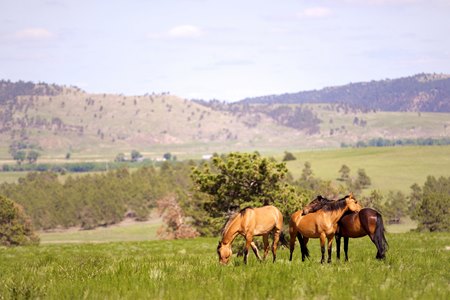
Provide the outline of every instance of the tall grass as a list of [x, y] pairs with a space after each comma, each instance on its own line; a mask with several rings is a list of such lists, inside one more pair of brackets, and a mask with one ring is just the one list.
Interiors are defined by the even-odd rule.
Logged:
[[320, 265], [319, 240], [310, 240], [311, 259], [302, 263], [298, 245], [292, 262], [288, 262], [289, 252], [286, 248], [279, 250], [277, 262], [273, 264], [270, 259], [262, 263], [257, 262], [254, 256], [249, 256], [249, 265], [243, 265], [242, 257], [233, 257], [229, 266], [219, 266], [215, 251], [217, 239], [203, 239], [172, 241], [124, 242], [97, 244], [64, 244], [17, 248], [0, 248], [0, 298], [89, 299], [315, 299], [447, 299], [450, 294], [450, 251], [446, 250], [450, 243], [450, 233], [431, 234], [407, 233], [388, 235], [390, 247], [386, 261], [377, 261], [375, 257], [376, 249], [367, 237], [350, 241], [350, 262], [337, 262], [333, 256], [333, 263]]

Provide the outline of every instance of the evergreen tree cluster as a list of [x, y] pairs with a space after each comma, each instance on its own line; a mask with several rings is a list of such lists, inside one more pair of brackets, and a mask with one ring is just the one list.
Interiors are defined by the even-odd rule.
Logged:
[[410, 111], [433, 112], [450, 112], [450, 76], [443, 74], [418, 74], [413, 76], [396, 79], [389, 79], [377, 81], [354, 83], [336, 87], [330, 87], [319, 90], [306, 91], [295, 93], [289, 93], [251, 98], [247, 98], [241, 101], [242, 104], [293, 104], [316, 103], [340, 103], [364, 111], [380, 110], [381, 111]]
[[24, 207], [27, 213], [31, 218], [36, 229], [50, 229], [59, 227], [66, 228], [73, 226], [80, 226], [85, 229], [114, 224], [122, 220], [127, 216], [132, 216], [138, 220], [144, 220], [148, 217], [150, 210], [156, 206], [156, 201], [170, 192], [175, 192], [179, 189], [184, 191], [188, 190], [190, 166], [186, 164], [163, 164], [159, 171], [153, 167], [143, 167], [131, 172], [125, 168], [114, 170], [104, 173], [73, 177], [69, 176], [63, 183], [55, 172], [30, 172], [25, 178], [20, 178], [18, 183], [4, 183], [0, 185], [0, 194], [5, 196]]
[[359, 141], [353, 145], [344, 143], [341, 144], [341, 148], [356, 147], [356, 148], [375, 147], [381, 147], [404, 146], [427, 146], [440, 145], [438, 146], [446, 145], [450, 145], [450, 138], [444, 137], [440, 138], [420, 138], [414, 139], [410, 138], [406, 139], [396, 139], [374, 138], [367, 141], [367, 142], [363, 141]]

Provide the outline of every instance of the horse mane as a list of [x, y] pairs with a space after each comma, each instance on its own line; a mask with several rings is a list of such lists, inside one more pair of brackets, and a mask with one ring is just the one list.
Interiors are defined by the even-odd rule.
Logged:
[[322, 209], [326, 211], [335, 211], [343, 209], [346, 205], [346, 201], [345, 200], [350, 197], [350, 195], [346, 195], [346, 196], [338, 200], [333, 201], [333, 200], [323, 205]]
[[230, 214], [227, 220], [221, 230], [221, 232], [222, 238], [224, 234], [228, 229], [231, 224], [235, 219], [238, 215], [243, 216], [248, 209], [253, 209], [253, 207], [249, 206], [244, 208], [239, 211]]
[[308, 206], [311, 206], [309, 212], [307, 213], [312, 213], [317, 211], [323, 208], [323, 206], [331, 202], [334, 202], [334, 200], [330, 200], [320, 195], [318, 195], [315, 199], [308, 204]]

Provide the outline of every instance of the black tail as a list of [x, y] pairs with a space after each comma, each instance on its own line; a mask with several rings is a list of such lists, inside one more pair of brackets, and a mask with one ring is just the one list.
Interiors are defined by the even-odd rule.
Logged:
[[287, 240], [286, 239], [284, 232], [281, 232], [280, 234], [280, 238], [279, 240], [282, 246], [287, 247], [285, 248], [289, 248], [289, 244]]
[[297, 238], [300, 244], [302, 256], [302, 260], [304, 260], [304, 256], [305, 257], [309, 258], [309, 251], [305, 243], [304, 242], [303, 237], [300, 232], [297, 232]]
[[385, 230], [382, 217], [381, 214], [377, 213], [376, 230], [375, 228], [374, 242], [377, 248], [378, 252], [376, 258], [379, 259], [384, 259], [385, 257], [386, 252], [388, 248], [388, 243], [385, 236]]

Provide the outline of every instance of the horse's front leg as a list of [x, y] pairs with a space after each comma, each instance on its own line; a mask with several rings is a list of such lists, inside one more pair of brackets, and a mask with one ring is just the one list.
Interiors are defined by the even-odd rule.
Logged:
[[332, 247], [332, 246], [334, 235], [331, 235], [327, 237], [328, 241], [328, 261], [326, 262], [331, 263]]
[[344, 249], [345, 257], [345, 261], [348, 261], [348, 251], [349, 237], [344, 237]]
[[340, 250], [341, 236], [338, 234], [335, 235], [336, 245], [336, 250], [337, 260], [340, 260]]
[[259, 260], [261, 260], [261, 258], [259, 255], [258, 249], [253, 241], [253, 237], [252, 235], [248, 235], [247, 237], [246, 235], [246, 244], [244, 248], [244, 263], [247, 264], [248, 258], [248, 252], [251, 245], [253, 251]]
[[302, 261], [303, 262], [304, 262], [306, 257], [309, 257], [309, 255], [308, 251], [307, 246], [309, 240], [310, 239], [306, 237], [302, 237], [298, 232], [297, 237], [301, 245]]
[[321, 233], [320, 238], [321, 254], [322, 254], [321, 263], [323, 264], [325, 260], [325, 249], [326, 235], [325, 233]]
[[252, 243], [250, 244], [254, 253], [257, 258], [261, 261], [261, 257], [260, 257], [258, 249], [255, 243], [254, 242], [250, 242]]

